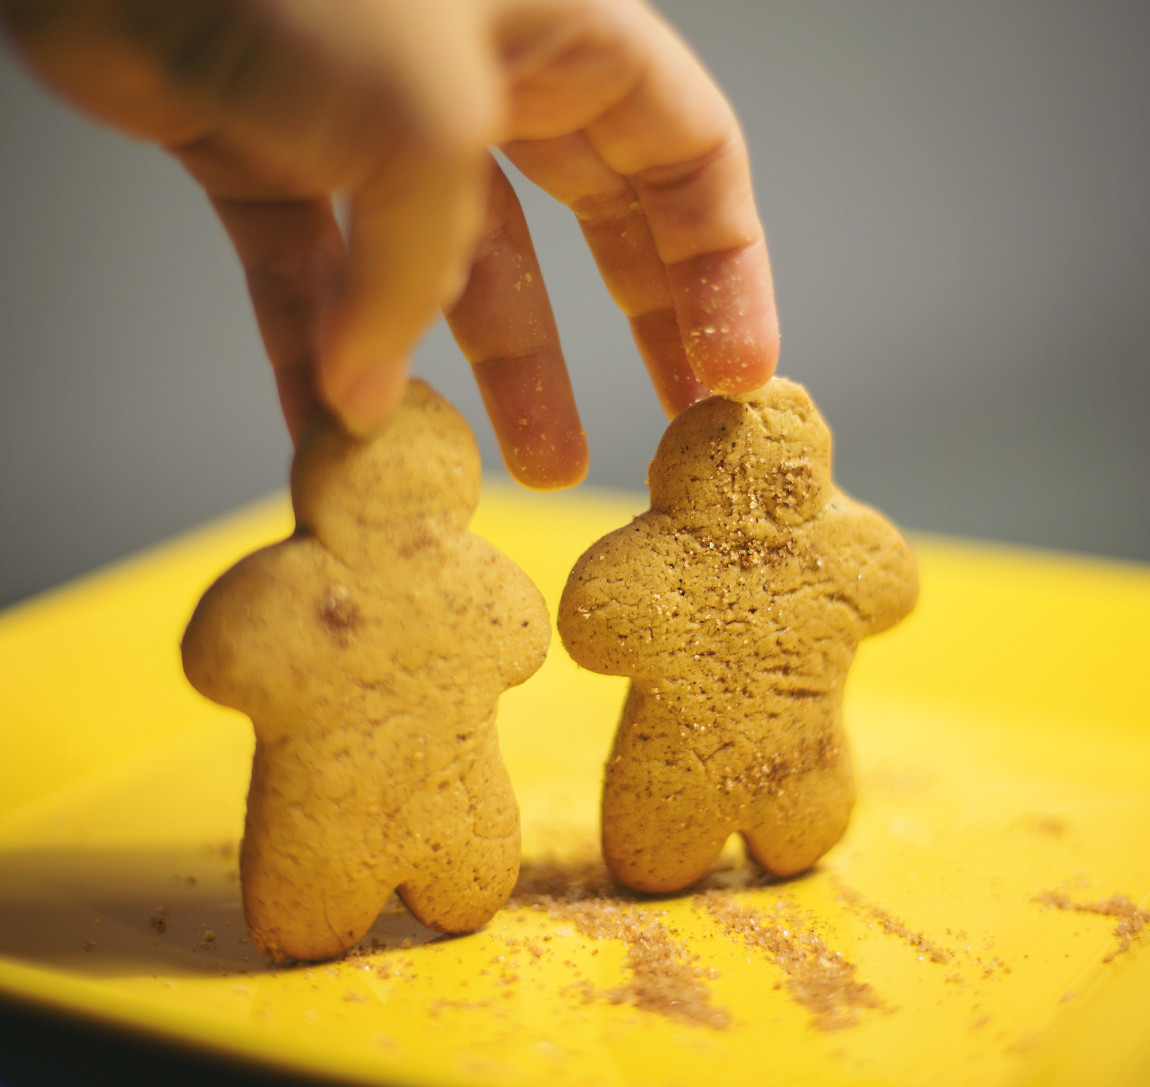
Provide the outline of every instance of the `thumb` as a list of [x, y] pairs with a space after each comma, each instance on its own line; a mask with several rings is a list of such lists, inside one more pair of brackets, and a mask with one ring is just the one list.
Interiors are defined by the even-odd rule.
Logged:
[[352, 432], [367, 436], [384, 423], [404, 393], [412, 349], [443, 307], [448, 306], [462, 289], [483, 218], [489, 179], [487, 148], [495, 134], [494, 77], [488, 71], [463, 72], [457, 64], [450, 85], [422, 95], [408, 122], [388, 133], [386, 154], [349, 194], [348, 254], [325, 317], [318, 379], [323, 398]]

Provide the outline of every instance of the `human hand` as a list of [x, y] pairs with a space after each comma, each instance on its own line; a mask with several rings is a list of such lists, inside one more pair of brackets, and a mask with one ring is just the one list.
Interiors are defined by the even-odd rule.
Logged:
[[[688, 49], [642, 0], [107, 0], [0, 0], [0, 13], [22, 53], [49, 84], [94, 117], [169, 149], [203, 186], [238, 251], [293, 438], [323, 400], [355, 431], [367, 434], [383, 423], [403, 392], [412, 348], [441, 307], [476, 377], [510, 472], [529, 487], [571, 486], [586, 474], [587, 452], [554, 320], [522, 209], [489, 150], [497, 146], [523, 174], [574, 211], [605, 283], [626, 316], [665, 411], [672, 416], [709, 390], [735, 396], [758, 389], [773, 373], [779, 348], [766, 242], [754, 205], [745, 144], [729, 105]], [[333, 196], [347, 201], [346, 243], [334, 213]]]

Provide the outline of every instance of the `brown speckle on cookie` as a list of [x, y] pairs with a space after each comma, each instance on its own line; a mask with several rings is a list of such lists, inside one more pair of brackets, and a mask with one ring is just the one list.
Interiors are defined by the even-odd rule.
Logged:
[[325, 595], [320, 606], [320, 617], [326, 626], [337, 638], [345, 637], [359, 626], [361, 618], [358, 608], [349, 598], [348, 589], [343, 586], [335, 586]]

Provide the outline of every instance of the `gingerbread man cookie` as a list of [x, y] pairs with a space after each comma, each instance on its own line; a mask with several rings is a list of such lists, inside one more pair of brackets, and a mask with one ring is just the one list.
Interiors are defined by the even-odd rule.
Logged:
[[487, 921], [508, 898], [518, 875], [519, 813], [496, 738], [496, 703], [502, 691], [530, 677], [543, 662], [551, 634], [547, 610], [537, 588], [512, 561], [466, 528], [478, 504], [481, 465], [471, 430], [454, 409], [425, 384], [413, 381], [398, 412], [381, 437], [367, 443], [351, 439], [326, 417], [315, 421], [300, 444], [292, 471], [292, 496], [298, 526], [294, 536], [242, 559], [207, 591], [191, 619], [182, 644], [185, 674], [203, 695], [250, 715], [257, 737], [240, 862], [244, 907], [253, 942], [274, 959], [318, 959], [341, 953], [363, 936], [394, 889], [422, 923], [441, 931], [470, 931]]
[[803, 387], [776, 377], [749, 403], [712, 398], [692, 406], [669, 425], [650, 468], [651, 510], [592, 546], [575, 565], [560, 603], [558, 630], [572, 657], [583, 666], [605, 674], [630, 676], [632, 682], [605, 775], [602, 809], [603, 856], [617, 880], [638, 891], [663, 892], [685, 888], [706, 873], [730, 834], [741, 831], [750, 854], [769, 872], [782, 876], [805, 871], [843, 835], [855, 792], [841, 712], [845, 676], [861, 639], [891, 626], [911, 610], [917, 595], [916, 565], [905, 540], [877, 512], [848, 498], [831, 483], [831, 434]]

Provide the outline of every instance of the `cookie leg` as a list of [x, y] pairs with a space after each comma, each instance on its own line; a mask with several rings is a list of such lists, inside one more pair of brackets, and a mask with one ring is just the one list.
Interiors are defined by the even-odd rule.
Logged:
[[407, 821], [421, 845], [416, 872], [398, 887], [398, 894], [414, 915], [429, 928], [445, 932], [466, 932], [481, 927], [508, 901], [518, 877], [520, 854], [519, 808], [493, 735], [480, 749], [464, 757], [424, 790], [408, 806]]
[[606, 776], [602, 807], [602, 848], [606, 865], [617, 881], [633, 890], [650, 893], [666, 893], [684, 889], [705, 875], [719, 854], [731, 830], [727, 822], [716, 815], [709, 803], [709, 785], [697, 763], [676, 782], [674, 768], [659, 762], [612, 762]]
[[381, 881], [375, 850], [366, 847], [365, 821], [370, 815], [356, 796], [329, 797], [323, 794], [321, 770], [257, 743], [241, 855], [241, 871], [244, 907], [252, 942], [277, 962], [287, 959], [317, 960], [338, 955], [352, 946], [366, 933], [381, 909], [392, 886]]
[[758, 808], [756, 822], [742, 831], [748, 851], [755, 861], [773, 875], [783, 877], [797, 874], [809, 869], [841, 838], [848, 824], [854, 798], [854, 787], [848, 758], [844, 756], [836, 766], [823, 767], [788, 779], [777, 792]]

